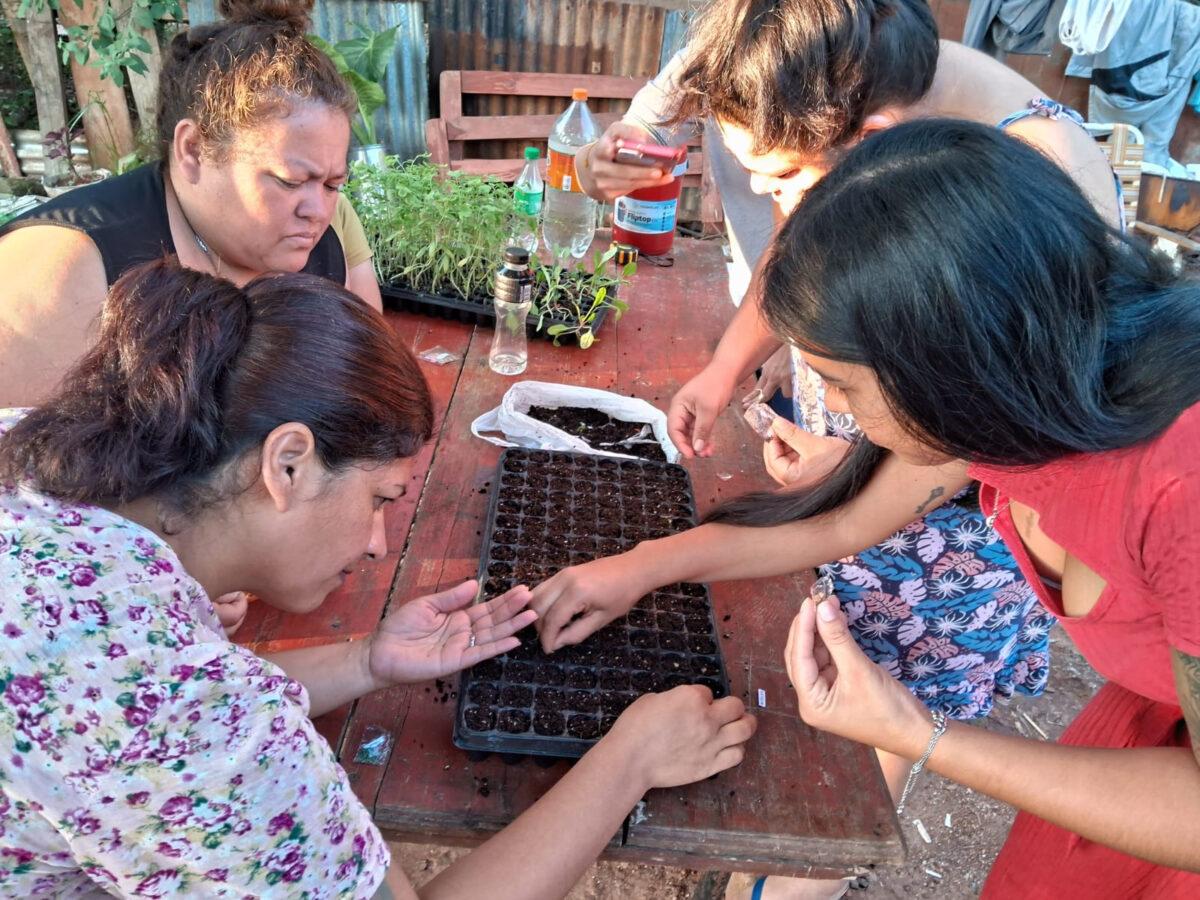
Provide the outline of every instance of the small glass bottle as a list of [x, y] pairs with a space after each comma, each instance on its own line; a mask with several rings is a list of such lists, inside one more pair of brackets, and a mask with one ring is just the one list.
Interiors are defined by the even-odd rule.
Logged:
[[488, 359], [490, 368], [495, 372], [506, 375], [518, 375], [525, 371], [527, 360], [526, 322], [531, 308], [533, 278], [529, 265], [529, 252], [522, 247], [510, 246], [504, 252], [504, 264], [495, 275], [494, 304], [496, 317], [494, 333]]

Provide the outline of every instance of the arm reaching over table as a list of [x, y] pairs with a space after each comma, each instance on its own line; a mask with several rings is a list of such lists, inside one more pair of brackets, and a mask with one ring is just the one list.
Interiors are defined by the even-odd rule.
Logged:
[[942, 466], [917, 466], [889, 454], [864, 489], [853, 500], [825, 514], [764, 528], [710, 523], [657, 540], [647, 541], [622, 554], [564, 569], [534, 588], [529, 606], [537, 612], [542, 645], [547, 652], [578, 642], [613, 620], [627, 613], [642, 596], [664, 585], [679, 582], [711, 582], [767, 577], [804, 571], [875, 545], [932, 507], [928, 505], [931, 494], [943, 501], [968, 484], [964, 463], [956, 461]]
[[614, 726], [555, 786], [509, 826], [416, 891], [404, 885], [396, 896], [429, 900], [487, 897], [493, 900], [549, 900], [563, 897], [621, 826], [623, 819], [649, 788], [672, 787], [701, 780], [742, 762], [745, 742], [755, 733], [756, 721], [737, 698], [728, 697], [714, 701], [708, 688], [687, 684], [664, 693], [643, 695], [622, 714]]

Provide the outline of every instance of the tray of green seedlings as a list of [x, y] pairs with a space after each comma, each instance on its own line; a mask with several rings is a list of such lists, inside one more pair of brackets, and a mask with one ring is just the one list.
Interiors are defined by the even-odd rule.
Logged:
[[[493, 281], [514, 216], [511, 187], [495, 178], [458, 172], [430, 164], [425, 156], [409, 161], [390, 156], [381, 167], [354, 162], [347, 190], [366, 233], [385, 306], [475, 324], [493, 323]], [[615, 250], [594, 255], [591, 270], [534, 263], [534, 308], [529, 317], [527, 333], [559, 343], [566, 341], [589, 347], [610, 309], [618, 316], [627, 307], [617, 296], [620, 284], [627, 282], [637, 268], [633, 262], [614, 272], [609, 265]]]

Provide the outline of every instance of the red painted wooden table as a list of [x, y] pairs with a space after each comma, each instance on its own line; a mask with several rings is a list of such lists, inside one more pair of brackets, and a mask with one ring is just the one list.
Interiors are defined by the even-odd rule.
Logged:
[[[904, 850], [896, 817], [871, 749], [809, 729], [799, 718], [782, 660], [784, 635], [810, 580], [806, 574], [713, 586], [712, 592], [732, 692], [753, 708], [760, 725], [741, 766], [695, 786], [653, 791], [608, 847], [607, 857], [696, 868], [791, 874], [840, 874], [903, 861]], [[283, 615], [256, 603], [238, 639], [261, 651], [367, 635], [388, 606], [473, 578], [478, 568], [485, 514], [499, 449], [470, 435], [470, 421], [495, 406], [514, 379], [491, 373], [486, 360], [492, 329], [389, 311], [397, 337], [417, 352], [440, 345], [461, 355], [461, 361], [444, 366], [421, 363], [433, 390], [441, 428], [418, 460], [409, 494], [390, 511], [387, 558], [363, 567], [316, 612], [303, 617]], [[383, 690], [318, 720], [364, 802], [390, 839], [476, 844], [517, 816], [566, 772], [566, 761], [544, 768], [529, 758], [507, 765], [496, 754], [476, 763], [451, 743], [456, 679]], [[621, 291], [632, 306], [621, 322], [606, 321], [589, 351], [531, 340], [526, 378], [598, 387], [641, 397], [665, 410], [673, 393], [710, 355], [733, 310], [728, 298], [724, 259], [717, 243], [680, 239], [671, 269], [641, 264], [631, 291]], [[700, 514], [723, 498], [770, 484], [762, 468], [760, 441], [730, 408], [714, 432], [715, 457], [688, 462]]]

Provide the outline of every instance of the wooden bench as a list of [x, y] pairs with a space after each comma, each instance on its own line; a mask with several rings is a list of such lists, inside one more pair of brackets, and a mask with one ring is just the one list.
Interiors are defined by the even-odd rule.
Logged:
[[[512, 183], [525, 163], [519, 151], [500, 159], [467, 155], [474, 142], [513, 142], [514, 148], [533, 142], [543, 146], [557, 118], [566, 107], [574, 88], [586, 88], [590, 101], [616, 100], [621, 112], [592, 110], [602, 130], [619, 119], [634, 95], [647, 81], [642, 77], [472, 70], [446, 70], [440, 74], [440, 116], [426, 122], [426, 140], [431, 162], [457, 171], [494, 176]], [[690, 148], [688, 173], [684, 178], [684, 187], [700, 188], [700, 217], [707, 230], [719, 231], [724, 218], [713, 176], [701, 146]], [[518, 105], [533, 109], [537, 98], [553, 98], [555, 112], [490, 115], [464, 115], [464, 96], [528, 98], [530, 102]], [[539, 164], [544, 177], [547, 168], [544, 151]]]

